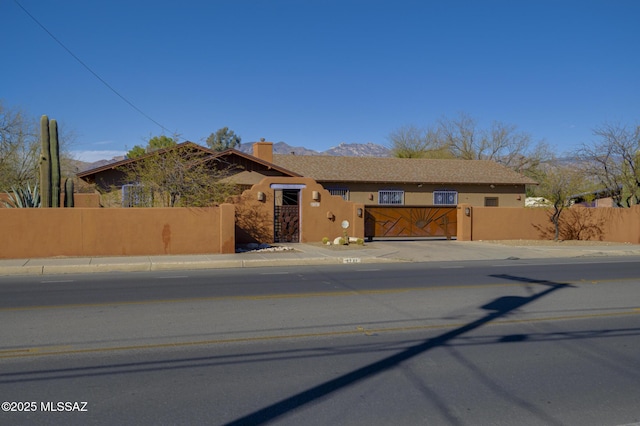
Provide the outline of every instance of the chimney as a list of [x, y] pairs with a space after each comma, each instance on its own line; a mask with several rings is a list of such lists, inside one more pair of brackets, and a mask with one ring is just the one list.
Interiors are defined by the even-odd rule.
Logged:
[[265, 138], [261, 138], [260, 142], [255, 142], [253, 145], [253, 156], [273, 164], [273, 142], [265, 142]]

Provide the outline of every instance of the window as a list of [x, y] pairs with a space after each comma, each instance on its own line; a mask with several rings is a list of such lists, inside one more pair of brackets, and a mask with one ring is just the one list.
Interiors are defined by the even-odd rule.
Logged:
[[404, 205], [404, 191], [400, 190], [379, 190], [378, 193], [378, 204], [397, 205]]
[[345, 188], [329, 188], [327, 189], [331, 195], [339, 196], [343, 198], [344, 200], [348, 201], [349, 199], [349, 189]]
[[298, 189], [282, 189], [282, 205], [292, 206], [296, 206], [299, 204], [299, 200], [300, 190]]
[[145, 188], [141, 185], [131, 184], [127, 184], [122, 186], [122, 207], [153, 207], [153, 197], [150, 191]]
[[457, 205], [457, 198], [458, 194], [457, 191], [447, 190], [437, 190], [433, 192], [433, 205]]
[[489, 207], [498, 207], [499, 205], [498, 197], [485, 197], [484, 202], [484, 206]]

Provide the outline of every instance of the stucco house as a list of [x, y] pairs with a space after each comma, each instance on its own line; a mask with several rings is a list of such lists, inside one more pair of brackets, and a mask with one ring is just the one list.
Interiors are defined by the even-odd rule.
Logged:
[[[492, 161], [474, 160], [404, 159], [399, 158], [273, 155], [271, 142], [258, 142], [254, 144], [253, 156], [233, 149], [218, 153], [189, 141], [168, 149], [179, 149], [186, 152], [197, 150], [208, 154], [213, 168], [219, 165], [230, 168], [229, 179], [245, 190], [265, 177], [277, 176], [284, 177], [310, 177], [319, 183], [333, 195], [338, 195], [346, 200], [371, 205], [404, 205], [427, 206], [469, 204], [475, 206], [524, 207], [526, 185], [536, 185], [534, 181]], [[126, 159], [97, 168], [77, 173], [78, 177], [105, 190], [127, 184], [122, 168], [139, 159]]]
[[[225, 167], [229, 172], [227, 179], [239, 186], [242, 194], [231, 201], [237, 206], [237, 221], [240, 228], [239, 239], [272, 242], [317, 241], [324, 236], [331, 236], [345, 223], [357, 237], [400, 236], [456, 236], [456, 207], [460, 204], [475, 206], [510, 207], [524, 207], [526, 185], [535, 184], [532, 180], [492, 161], [413, 159], [358, 157], [273, 155], [273, 143], [261, 141], [253, 144], [253, 156], [233, 149], [216, 152], [189, 142], [167, 149], [204, 153], [204, 159], [214, 167]], [[122, 187], [123, 206], [128, 206], [127, 187], [136, 183], [124, 181], [125, 175], [121, 168], [138, 159], [130, 159], [79, 173], [78, 177], [105, 190]]]
[[536, 185], [534, 181], [492, 161], [383, 158], [377, 157], [354, 157], [273, 155], [271, 143], [254, 143], [254, 156], [303, 176], [312, 178], [331, 194], [364, 206], [365, 232], [366, 238], [383, 237], [455, 237], [457, 229], [458, 205], [497, 207], [523, 207], [526, 196], [526, 185]]
[[128, 199], [127, 194], [129, 187], [135, 186], [136, 182], [127, 181], [126, 167], [142, 159], [156, 155], [162, 155], [170, 151], [177, 151], [184, 157], [197, 155], [198, 161], [207, 163], [209, 167], [221, 170], [224, 169], [227, 176], [226, 179], [238, 186], [240, 191], [249, 188], [266, 177], [274, 176], [287, 177], [294, 177], [299, 175], [256, 157], [231, 149], [221, 153], [191, 142], [183, 142], [172, 147], [159, 150], [134, 159], [126, 159], [77, 173], [77, 177], [90, 184], [94, 184], [103, 193], [115, 192], [119, 199], [116, 205], [120, 204], [123, 207], [133, 207]]
[[369, 205], [411, 205], [416, 206], [455, 205], [463, 203], [479, 206], [502, 207], [524, 207], [526, 185], [535, 185], [536, 182], [492, 161], [383, 158], [374, 157], [299, 156], [293, 155], [273, 155], [271, 163], [306, 177], [311, 177], [333, 194], [342, 196], [344, 199]]

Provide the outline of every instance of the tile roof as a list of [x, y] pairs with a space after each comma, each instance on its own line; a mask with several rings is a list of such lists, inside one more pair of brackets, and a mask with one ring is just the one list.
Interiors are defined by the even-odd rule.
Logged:
[[471, 184], [537, 184], [537, 182], [495, 162], [486, 160], [428, 159], [410, 159], [379, 157], [317, 156], [283, 155], [273, 155], [273, 163], [277, 165], [306, 177], [310, 177], [320, 182], [351, 182], [402, 183]]

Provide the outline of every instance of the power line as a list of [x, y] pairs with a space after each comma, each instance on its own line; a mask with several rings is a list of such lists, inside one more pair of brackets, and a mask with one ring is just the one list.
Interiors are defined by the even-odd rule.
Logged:
[[76, 55], [39, 21], [26, 9], [22, 6], [18, 0], [13, 1], [39, 26], [57, 43], [69, 54], [105, 86], [117, 96], [139, 113], [165, 131], [171, 134], [171, 131], [143, 111], [120, 93], [94, 71]]

